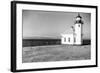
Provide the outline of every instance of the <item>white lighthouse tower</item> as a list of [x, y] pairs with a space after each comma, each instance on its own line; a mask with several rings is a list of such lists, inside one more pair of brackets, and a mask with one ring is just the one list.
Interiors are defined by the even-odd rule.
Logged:
[[76, 16], [74, 25], [71, 27], [73, 29], [73, 33], [71, 34], [67, 34], [65, 33], [60, 35], [62, 36], [61, 39], [61, 44], [68, 44], [77, 45], [81, 45], [83, 41], [82, 38], [82, 33], [83, 23], [82, 18], [78, 12], [78, 16]]
[[82, 33], [83, 23], [82, 18], [78, 12], [78, 16], [76, 18], [74, 28], [73, 34], [74, 32], [73, 36], [74, 34], [74, 44], [81, 45], [82, 43]]

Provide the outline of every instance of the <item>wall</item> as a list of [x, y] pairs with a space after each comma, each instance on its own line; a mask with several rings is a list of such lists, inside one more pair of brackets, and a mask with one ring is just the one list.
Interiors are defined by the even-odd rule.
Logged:
[[[10, 1], [12, 0], [0, 0], [0, 73], [11, 73], [10, 70], [10, 52], [11, 54], [10, 49]], [[100, 67], [97, 67], [99, 68], [91, 68], [77, 69], [72, 69], [58, 70], [45, 71], [41, 71], [35, 72], [34, 73], [99, 73], [100, 71]], [[33, 0], [33, 1], [48, 2], [60, 3], [64, 3], [79, 4], [94, 5], [98, 5], [99, 7], [99, 14], [100, 12], [100, 0]], [[100, 52], [100, 46], [98, 46], [98, 52]], [[34, 72], [24, 72], [27, 73], [32, 73]], [[98, 37], [100, 37], [100, 33], [99, 32]], [[98, 39], [99, 41], [99, 45], [100, 43], [100, 38]], [[100, 25], [98, 25], [98, 28], [100, 28]], [[100, 62], [100, 57], [98, 59], [99, 61]], [[100, 53], [98, 53], [99, 57], [100, 55]], [[100, 18], [99, 16], [99, 19], [97, 20], [100, 20]], [[100, 21], [99, 22], [98, 24], [100, 24]], [[97, 30], [100, 31], [100, 29]], [[100, 64], [99, 62], [99, 66], [100, 66]], [[100, 14], [98, 15], [100, 16]], [[22, 73], [24, 73], [23, 71]]]

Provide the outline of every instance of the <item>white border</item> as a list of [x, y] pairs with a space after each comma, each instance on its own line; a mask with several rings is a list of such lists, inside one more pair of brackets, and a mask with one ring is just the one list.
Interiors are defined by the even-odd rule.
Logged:
[[[16, 49], [17, 53], [17, 60], [16, 58], [17, 62], [17, 70], [27, 69], [31, 69], [46, 68], [60, 67], [64, 67], [79, 66], [94, 65], [95, 65], [96, 61], [95, 63], [96, 59], [95, 61], [96, 57], [96, 46], [95, 42], [96, 44], [95, 40], [96, 36], [95, 38], [96, 33], [95, 32], [96, 26], [95, 22], [96, 24], [95, 18], [96, 20], [95, 16], [96, 17], [95, 15], [96, 11], [94, 8], [87, 8], [71, 7], [67, 7], [67, 6], [65, 7], [53, 6], [37, 5], [20, 4], [17, 4], [17, 25], [16, 23], [17, 27], [17, 45]], [[42, 62], [38, 63], [22, 63], [22, 9], [31, 10], [40, 10], [53, 11], [57, 11], [72, 12], [78, 12], [91, 13], [91, 33], [92, 31], [91, 36], [91, 60], [87, 60], [73, 61], [68, 61], [52, 62], [44, 62], [40, 63]]]

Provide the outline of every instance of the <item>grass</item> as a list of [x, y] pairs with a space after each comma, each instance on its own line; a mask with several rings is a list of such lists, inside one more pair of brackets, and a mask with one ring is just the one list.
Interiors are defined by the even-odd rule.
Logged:
[[22, 60], [23, 63], [36, 62], [41, 62], [56, 61], [61, 61], [76, 60], [86, 60], [92, 58], [90, 57], [91, 55], [91, 51], [90, 53], [91, 49], [90, 50], [91, 46], [89, 45], [78, 46], [66, 45], [49, 45], [47, 46], [41, 46], [27, 47], [23, 47]]

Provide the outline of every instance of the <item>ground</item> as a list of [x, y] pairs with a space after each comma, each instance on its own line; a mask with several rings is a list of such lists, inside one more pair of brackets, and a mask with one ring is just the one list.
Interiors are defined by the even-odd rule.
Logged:
[[42, 46], [28, 47], [23, 47], [22, 60], [23, 63], [32, 62], [41, 62], [56, 61], [61, 61], [76, 60], [86, 60], [92, 58], [90, 57], [91, 55], [91, 46], [89, 45], [78, 46], [68, 45], [49, 45], [47, 46]]

